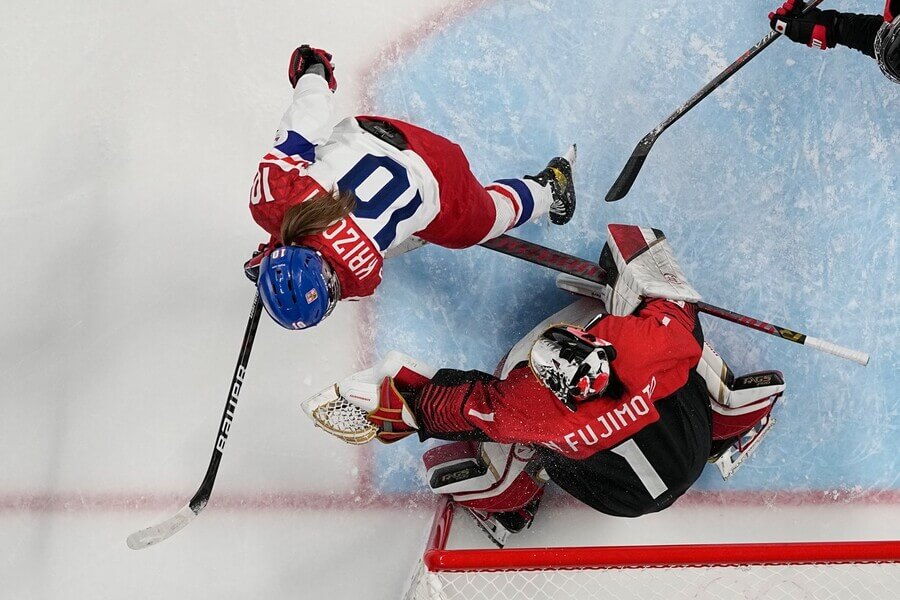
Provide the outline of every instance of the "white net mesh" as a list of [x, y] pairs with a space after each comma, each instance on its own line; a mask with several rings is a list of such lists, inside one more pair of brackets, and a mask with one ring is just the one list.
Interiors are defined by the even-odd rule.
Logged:
[[367, 418], [367, 413], [343, 398], [339, 397], [316, 408], [312, 412], [312, 417], [317, 426], [349, 443], [356, 444], [362, 444], [372, 440], [377, 433], [377, 429]]
[[470, 571], [430, 573], [420, 562], [404, 600], [554, 600], [611, 599], [670, 600], [736, 599], [747, 600], [866, 600], [895, 599], [900, 597], [900, 563], [745, 566], [716, 567], [626, 568], [487, 572]]

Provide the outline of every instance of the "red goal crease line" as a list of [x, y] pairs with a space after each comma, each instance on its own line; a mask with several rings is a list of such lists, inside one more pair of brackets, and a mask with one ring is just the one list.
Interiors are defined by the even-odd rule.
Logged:
[[[253, 492], [224, 492], [213, 497], [209, 508], [234, 511], [320, 510], [339, 511], [380, 510], [407, 510], [412, 506], [430, 506], [439, 501], [427, 490], [405, 493], [392, 493], [379, 490], [369, 469], [361, 469], [356, 484], [352, 489], [333, 492], [323, 491], [269, 490]], [[14, 512], [90, 512], [166, 510], [184, 500], [179, 493], [153, 493], [133, 491], [36, 493], [9, 491], [0, 493], [0, 514]], [[900, 490], [878, 490], [861, 492], [822, 490], [789, 491], [768, 490], [752, 491], [690, 491], [678, 501], [678, 506], [734, 506], [751, 507], [842, 506], [850, 510], [858, 506], [897, 506], [900, 511]], [[583, 507], [576, 499], [560, 494], [553, 496], [554, 506], [564, 509]]]
[[868, 541], [694, 544], [674, 545], [548, 547], [489, 549], [447, 549], [454, 508], [452, 503], [443, 500], [438, 508], [423, 558], [423, 563], [429, 572], [472, 572], [622, 568], [720, 567], [739, 566], [869, 563], [900, 563], [900, 540]]

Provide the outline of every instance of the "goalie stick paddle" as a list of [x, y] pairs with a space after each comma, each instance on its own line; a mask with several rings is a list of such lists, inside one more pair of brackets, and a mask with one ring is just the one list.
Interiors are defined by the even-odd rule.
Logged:
[[173, 516], [161, 523], [133, 533], [126, 540], [128, 547], [135, 550], [143, 549], [167, 539], [191, 523], [209, 501], [230, 428], [258, 326], [262, 307], [258, 291], [254, 298], [237, 363], [230, 385], [212, 456], [205, 476], [198, 490], [188, 503]]
[[[600, 266], [590, 261], [583, 259], [524, 240], [504, 234], [496, 238], [484, 242], [480, 245], [495, 251], [586, 280], [602, 284], [606, 282], [607, 274]], [[783, 327], [702, 302], [697, 302], [697, 308], [701, 312], [747, 327], [842, 358], [850, 360], [864, 366], [868, 364], [869, 356], [866, 352], [850, 349]]]
[[[605, 197], [606, 202], [613, 202], [625, 197], [631, 188], [656, 140], [665, 130], [677, 121], [783, 34], [781, 32], [772, 31], [727, 67], [658, 125], [650, 132], [642, 138], [635, 148], [623, 169]], [[824, 0], [812, 0], [803, 11], [804, 14], [819, 5]]]

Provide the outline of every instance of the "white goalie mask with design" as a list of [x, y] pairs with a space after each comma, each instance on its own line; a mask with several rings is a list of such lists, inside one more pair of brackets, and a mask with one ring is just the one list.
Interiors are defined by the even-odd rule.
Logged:
[[611, 376], [610, 363], [615, 357], [615, 352], [611, 344], [577, 327], [569, 325], [555, 325], [544, 331], [535, 342], [530, 353], [530, 366], [537, 378], [571, 411], [576, 411], [578, 403], [600, 396], [606, 389]]

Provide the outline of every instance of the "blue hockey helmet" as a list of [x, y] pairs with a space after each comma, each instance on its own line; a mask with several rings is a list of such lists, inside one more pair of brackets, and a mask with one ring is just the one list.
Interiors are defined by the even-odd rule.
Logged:
[[281, 326], [290, 329], [302, 329], [314, 326], [328, 316], [339, 299], [339, 286], [337, 278], [328, 264], [317, 251], [301, 246], [288, 246], [275, 249], [261, 261], [258, 285], [259, 294], [268, 314]]

